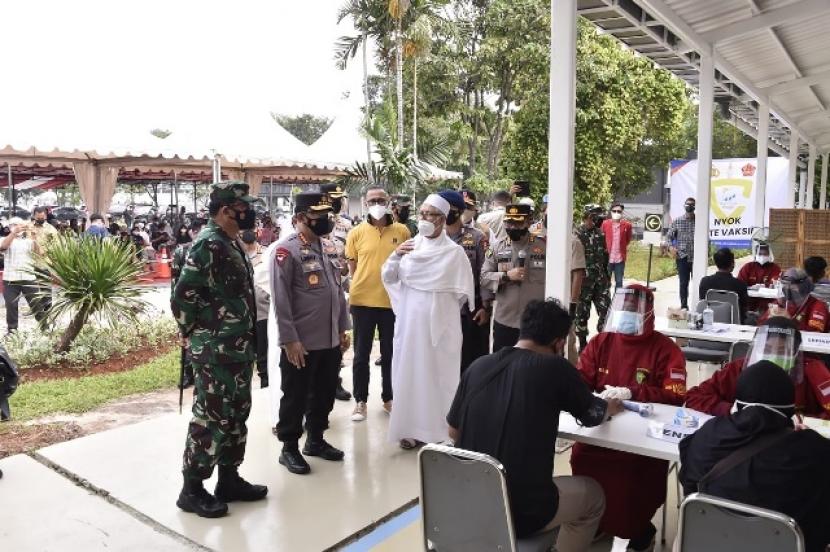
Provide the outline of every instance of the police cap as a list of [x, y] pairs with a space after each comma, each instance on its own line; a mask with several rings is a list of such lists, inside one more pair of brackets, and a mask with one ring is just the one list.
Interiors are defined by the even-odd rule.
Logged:
[[531, 216], [532, 209], [530, 205], [524, 204], [511, 204], [506, 207], [505, 211], [504, 220], [511, 221], [523, 222]]
[[294, 196], [294, 213], [313, 212], [328, 212], [332, 211], [332, 206], [331, 201], [326, 194], [318, 192], [303, 192]]
[[340, 184], [330, 183], [320, 184], [320, 192], [327, 194], [331, 198], [335, 199], [344, 197], [346, 193], [342, 186]]

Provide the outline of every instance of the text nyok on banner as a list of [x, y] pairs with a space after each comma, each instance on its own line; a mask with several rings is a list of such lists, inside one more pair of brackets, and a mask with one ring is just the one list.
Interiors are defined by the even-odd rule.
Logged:
[[[710, 241], [720, 247], [750, 247], [752, 235], [755, 229], [755, 202], [757, 163], [755, 158], [713, 160], [712, 166], [710, 205]], [[671, 162], [669, 182], [671, 192], [670, 215], [672, 220], [684, 214], [684, 202], [689, 197], [695, 198], [697, 186], [697, 160], [677, 160]], [[768, 158], [764, 226], [768, 225], [770, 208], [787, 208], [787, 190], [788, 160], [783, 158]]]

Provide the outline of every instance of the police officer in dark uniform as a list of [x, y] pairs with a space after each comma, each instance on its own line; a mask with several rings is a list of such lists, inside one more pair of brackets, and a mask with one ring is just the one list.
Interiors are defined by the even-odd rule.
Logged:
[[[467, 206], [461, 193], [456, 191], [442, 191], [438, 194], [450, 203], [450, 210], [446, 218], [446, 224], [445, 228], [448, 236], [463, 248], [471, 266], [475, 283], [475, 308], [471, 312], [466, 302], [462, 307], [461, 316], [463, 340], [462, 344], [461, 367], [462, 372], [476, 359], [487, 354], [489, 350], [489, 329], [490, 316], [482, 298], [480, 282], [481, 269], [484, 263], [487, 244], [487, 240], [482, 232], [474, 228], [463, 225], [462, 215]], [[492, 292], [486, 291], [487, 297], [492, 300]], [[487, 328], [486, 334], [482, 329]]]
[[[331, 204], [325, 193], [305, 192], [295, 196], [295, 233], [279, 242], [276, 247], [272, 290], [282, 350], [280, 360], [282, 398], [276, 432], [284, 447], [278, 461], [292, 473], [307, 474], [311, 470], [303, 455], [320, 457], [326, 460], [341, 461], [344, 453], [324, 440], [323, 433], [328, 427], [328, 418], [333, 406], [342, 354], [349, 346], [347, 331], [351, 328], [347, 305], [341, 282], [341, 263], [334, 243], [324, 237], [332, 231]], [[301, 455], [297, 444], [303, 430], [303, 416], [308, 436]]]
[[575, 231], [577, 237], [583, 245], [586, 264], [586, 271], [579, 298], [576, 311], [575, 332], [578, 337], [581, 352], [587, 344], [588, 324], [592, 302], [596, 309], [598, 316], [597, 332], [602, 332], [604, 328], [607, 314], [611, 301], [609, 289], [611, 284], [608, 266], [608, 255], [605, 238], [600, 228], [602, 220], [603, 209], [598, 204], [587, 204], [583, 210], [584, 218], [582, 224]]
[[532, 208], [525, 204], [512, 204], [505, 208], [504, 221], [507, 238], [493, 245], [488, 250], [481, 274], [481, 287], [495, 294], [496, 300], [493, 329], [493, 353], [505, 347], [513, 347], [518, 340], [521, 315], [525, 307], [531, 300], [544, 300], [546, 264], [546, 238], [529, 234], [529, 228]]
[[401, 194], [393, 196], [393, 198], [391, 207], [395, 222], [405, 225], [410, 232], [412, 238], [414, 238], [418, 233], [417, 223], [411, 217], [411, 197]]

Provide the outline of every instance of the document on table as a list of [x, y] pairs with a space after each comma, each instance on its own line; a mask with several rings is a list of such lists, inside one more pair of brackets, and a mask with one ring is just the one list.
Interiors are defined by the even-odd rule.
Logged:
[[817, 418], [809, 417], [805, 417], [803, 420], [803, 424], [811, 429], [812, 429], [826, 438], [830, 438], [830, 420], [826, 420]]

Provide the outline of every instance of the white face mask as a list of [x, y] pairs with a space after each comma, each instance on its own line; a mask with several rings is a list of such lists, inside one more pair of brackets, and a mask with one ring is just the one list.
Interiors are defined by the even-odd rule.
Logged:
[[738, 400], [736, 400], [730, 413], [738, 412], [737, 407], [740, 406], [744, 408], [753, 407], [760, 407], [779, 415], [787, 419], [791, 419], [778, 409], [795, 409], [795, 404], [785, 405], [774, 405], [762, 403], [749, 403]]
[[612, 213], [611, 216], [612, 219], [616, 221], [621, 220], [622, 216], [622, 214], [620, 213]]
[[770, 260], [769, 256], [761, 255], [757, 255], [756, 258], [756, 263], [757, 261], [760, 265], [764, 265], [767, 264]]
[[419, 220], [418, 225], [418, 230], [419, 234], [425, 237], [431, 237], [435, 232], [435, 225], [431, 221], [425, 220]]
[[387, 212], [387, 207], [383, 205], [373, 205], [369, 207], [368, 212], [371, 217], [376, 220], [379, 220], [386, 216]]

